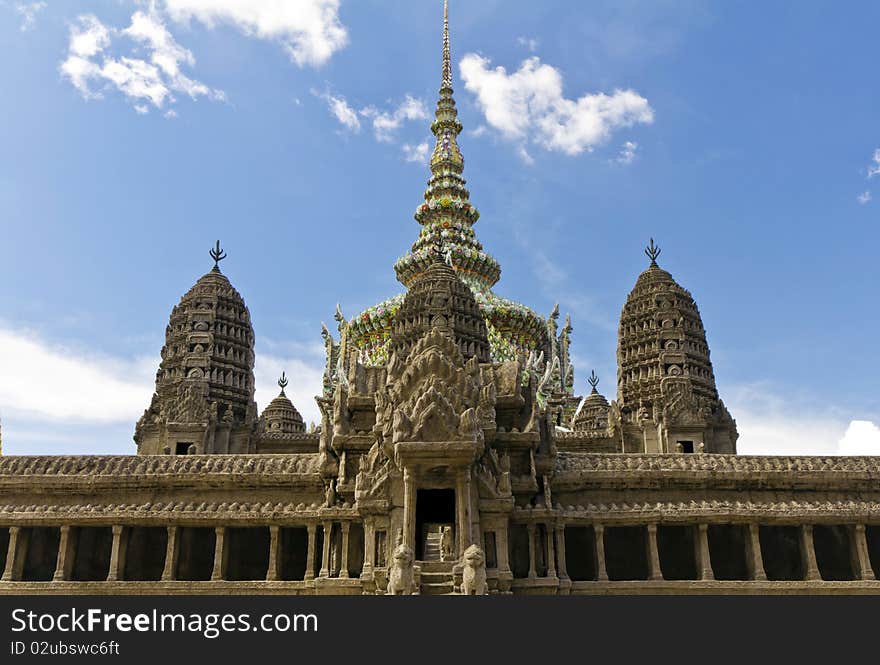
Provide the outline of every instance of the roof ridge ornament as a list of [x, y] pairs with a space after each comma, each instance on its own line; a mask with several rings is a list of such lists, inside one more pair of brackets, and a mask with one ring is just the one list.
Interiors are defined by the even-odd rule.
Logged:
[[647, 257], [651, 259], [651, 266], [657, 266], [656, 258], [657, 259], [662, 251], [660, 247], [654, 244], [653, 238], [650, 238], [650, 244], [644, 251]]
[[591, 370], [591, 374], [589, 378], [588, 377], [588, 382], [592, 389], [590, 394], [598, 394], [597, 387], [599, 380], [598, 376], [596, 375], [595, 370]]
[[217, 240], [214, 248], [209, 251], [209, 254], [214, 261], [213, 271], [220, 272], [219, 267], [219, 262], [225, 259], [227, 255], [225, 251], [221, 249], [219, 240]]
[[285, 389], [289, 383], [289, 382], [286, 376], [286, 372], [283, 370], [282, 374], [277, 383], [281, 389], [281, 396], [285, 396]]

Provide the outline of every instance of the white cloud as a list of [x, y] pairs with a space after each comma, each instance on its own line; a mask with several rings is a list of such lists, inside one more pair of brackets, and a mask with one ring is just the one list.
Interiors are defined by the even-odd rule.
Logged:
[[482, 124], [471, 130], [467, 130], [466, 132], [468, 136], [476, 138], [483, 136], [488, 130], [487, 126]]
[[322, 99], [326, 102], [331, 113], [337, 120], [341, 124], [348, 130], [356, 133], [360, 131], [361, 125], [357, 112], [348, 103], [344, 97], [332, 95], [328, 92], [322, 93], [313, 90], [312, 94]]
[[634, 160], [636, 156], [636, 152], [638, 147], [638, 143], [633, 141], [626, 141], [621, 148], [615, 160], [617, 163], [625, 165], [631, 164]]
[[880, 455], [880, 431], [872, 422], [853, 418], [841, 409], [824, 407], [810, 408], [804, 405], [802, 396], [781, 397], [776, 389], [760, 383], [735, 386], [723, 391], [722, 396], [736, 421], [740, 436], [737, 446], [738, 454], [769, 455]]
[[221, 23], [232, 25], [247, 35], [280, 43], [294, 62], [300, 67], [308, 65], [317, 66], [324, 64], [332, 55], [348, 43], [348, 34], [339, 17], [340, 0], [165, 0], [165, 8], [174, 21], [185, 22], [194, 19], [211, 28]]
[[28, 3], [17, 3], [14, 8], [16, 12], [23, 18], [20, 27], [20, 32], [26, 32], [32, 29], [35, 24], [37, 14], [42, 11], [47, 7], [47, 2], [43, 1]]
[[50, 344], [28, 331], [0, 328], [0, 365], [3, 369], [3, 379], [0, 383], [0, 408], [5, 413], [44, 420], [98, 423], [129, 422], [133, 425], [148, 404], [153, 390], [154, 373], [159, 359], [146, 358], [120, 359], [88, 354], [65, 346]]
[[876, 175], [880, 174], [880, 147], [874, 151], [871, 164], [869, 164], [867, 172], [867, 177], [871, 178]]
[[422, 100], [406, 95], [403, 101], [395, 108], [388, 110], [381, 110], [373, 106], [367, 106], [357, 110], [350, 104], [344, 96], [312, 90], [312, 94], [325, 101], [331, 113], [344, 128], [355, 133], [359, 132], [361, 128], [361, 117], [369, 120], [372, 125], [375, 137], [377, 141], [390, 143], [395, 141], [398, 131], [405, 122], [419, 120], [427, 120], [429, 117], [426, 105]]
[[429, 116], [426, 105], [422, 100], [406, 95], [404, 101], [396, 108], [390, 111], [380, 111], [374, 107], [370, 106], [364, 108], [360, 111], [361, 115], [371, 119], [376, 139], [383, 142], [390, 142], [394, 140], [395, 134], [404, 122], [408, 121], [427, 120]]
[[632, 90], [616, 90], [610, 95], [603, 93], [587, 94], [575, 100], [565, 98], [563, 94], [563, 80], [560, 71], [534, 57], [526, 59], [517, 71], [510, 74], [502, 67], [490, 68], [490, 60], [470, 52], [461, 60], [460, 69], [466, 89], [474, 94], [489, 126], [499, 131], [504, 138], [522, 146], [530, 142], [548, 150], [573, 155], [592, 150], [609, 139], [614, 130], [639, 124], [651, 124], [654, 119], [654, 113], [647, 100]]
[[[176, 101], [174, 93], [184, 94], [193, 99], [200, 97], [216, 100], [225, 100], [224, 94], [184, 75], [180, 66], [193, 66], [196, 60], [190, 51], [178, 44], [156, 12], [152, 9], [148, 12], [137, 11], [132, 15], [129, 27], [122, 30], [107, 27], [92, 15], [79, 16], [71, 29], [67, 58], [60, 64], [60, 70], [85, 98], [99, 98], [104, 88], [114, 88], [122, 92], [140, 115], [147, 112], [151, 106], [161, 109]], [[107, 53], [116, 35], [134, 43], [136, 51], [144, 51], [148, 59], [134, 57], [135, 53], [115, 57]]]
[[531, 52], [535, 52], [539, 45], [539, 41], [535, 38], [530, 38], [521, 36], [517, 38], [517, 43], [521, 46], [525, 47]]
[[417, 145], [405, 144], [402, 147], [405, 160], [408, 162], [426, 163], [430, 150], [430, 146], [428, 142], [423, 142]]
[[870, 191], [866, 190], [861, 194], [857, 196], [857, 202], [863, 205], [866, 204], [872, 200], [872, 196]]

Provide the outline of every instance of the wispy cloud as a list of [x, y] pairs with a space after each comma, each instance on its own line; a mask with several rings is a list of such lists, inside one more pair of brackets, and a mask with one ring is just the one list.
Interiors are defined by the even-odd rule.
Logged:
[[519, 45], [524, 47], [531, 52], [535, 52], [538, 48], [539, 44], [539, 40], [532, 37], [527, 37], [521, 36], [517, 38], [517, 42]]
[[351, 107], [345, 98], [341, 96], [334, 95], [328, 92], [319, 92], [312, 89], [312, 94], [321, 99], [326, 103], [330, 112], [341, 125], [347, 130], [354, 133], [358, 133], [361, 128], [361, 123], [357, 111]]
[[[192, 99], [203, 97], [215, 100], [225, 100], [224, 92], [210, 88], [204, 84], [185, 75], [182, 66], [195, 66], [195, 58], [191, 52], [177, 43], [158, 14], [151, 6], [149, 12], [137, 11], [132, 15], [130, 25], [124, 29], [109, 28], [94, 15], [80, 15], [71, 28], [67, 56], [60, 66], [60, 71], [86, 99], [100, 98], [106, 89], [115, 89], [121, 92], [139, 114], [146, 114], [150, 108], [163, 109], [176, 102], [175, 93], [185, 94]], [[116, 57], [107, 53], [116, 37], [121, 37], [129, 48], [125, 54]]]
[[19, 28], [21, 32], [27, 32], [35, 27], [37, 15], [47, 8], [47, 2], [41, 1], [28, 3], [16, 3], [14, 7], [16, 13], [21, 16], [22, 22]]
[[525, 146], [532, 143], [544, 149], [574, 156], [592, 150], [609, 139], [615, 130], [637, 124], [651, 124], [654, 120], [654, 112], [646, 99], [633, 90], [616, 90], [610, 94], [600, 93], [587, 94], [575, 99], [567, 99], [563, 93], [563, 77], [559, 70], [533, 57], [526, 59], [517, 71], [509, 74], [504, 67], [490, 67], [490, 60], [470, 52], [461, 60], [460, 69], [466, 89], [473, 93], [488, 125], [498, 131], [503, 138], [517, 145], [522, 156], [526, 156]]
[[857, 196], [857, 200], [860, 204], [864, 205], [868, 203], [872, 200], [872, 196], [870, 191], [866, 190]]
[[426, 105], [423, 101], [407, 94], [402, 102], [396, 107], [390, 110], [382, 111], [370, 105], [360, 110], [360, 114], [372, 121], [373, 128], [376, 139], [383, 142], [391, 142], [395, 139], [397, 131], [404, 122], [425, 120], [429, 117]]
[[338, 51], [348, 44], [348, 33], [339, 16], [340, 0], [164, 0], [164, 7], [173, 20], [184, 23], [194, 19], [211, 29], [219, 24], [231, 25], [246, 35], [279, 43], [295, 64], [301, 67], [323, 65]]
[[633, 141], [626, 141], [622, 146], [615, 160], [618, 164], [627, 165], [632, 163], [635, 159], [638, 147], [638, 143]]
[[402, 150], [404, 154], [404, 157], [407, 162], [413, 162], [422, 164], [426, 163], [430, 152], [430, 145], [426, 142], [422, 142], [417, 145], [405, 144], [402, 145]]
[[876, 175], [880, 174], [880, 147], [873, 152], [872, 159], [867, 169], [867, 176], [869, 179]]

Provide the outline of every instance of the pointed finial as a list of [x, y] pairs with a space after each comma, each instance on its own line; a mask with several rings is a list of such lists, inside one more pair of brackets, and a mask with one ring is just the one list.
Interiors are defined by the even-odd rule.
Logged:
[[219, 240], [217, 240], [215, 247], [209, 253], [215, 264], [213, 270], [219, 272], [219, 262], [225, 259], [227, 255], [225, 251], [221, 249]]
[[598, 394], [597, 387], [599, 379], [594, 370], [592, 370], [588, 381], [591, 386], [592, 390], [591, 389], [591, 394]]
[[281, 395], [285, 397], [285, 389], [289, 383], [288, 379], [286, 377], [286, 372], [283, 371], [281, 376], [278, 381], [278, 384], [281, 389]]
[[448, 9], [448, 0], [444, 0], [444, 17], [443, 40], [443, 54], [442, 77], [442, 87], [447, 87], [451, 88], [452, 84], [452, 76], [449, 32]]
[[655, 246], [653, 239], [651, 237], [649, 246], [644, 250], [646, 255], [651, 259], [651, 266], [657, 266], [656, 260], [659, 256], [661, 254], [661, 250], [659, 246]]

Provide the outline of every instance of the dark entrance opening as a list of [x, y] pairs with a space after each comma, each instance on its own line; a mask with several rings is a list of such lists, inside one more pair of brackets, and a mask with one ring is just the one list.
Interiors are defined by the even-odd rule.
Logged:
[[801, 553], [801, 532], [799, 526], [767, 526], [761, 525], [759, 535], [764, 567], [767, 578], [772, 581], [783, 580], [804, 580], [804, 565]]
[[23, 529], [19, 536], [25, 538], [26, 552], [22, 575], [22, 581], [52, 581], [56, 567], [60, 540], [60, 529], [56, 527], [32, 527], [27, 529]]
[[74, 557], [71, 578], [76, 581], [105, 581], [109, 573], [113, 536], [111, 527], [78, 527], [72, 532], [74, 548]]
[[307, 566], [308, 550], [308, 530], [304, 527], [280, 528], [279, 576], [281, 580], [304, 580]]
[[610, 580], [614, 581], [623, 580], [646, 580], [649, 575], [647, 529], [643, 526], [629, 526], [625, 527], [608, 527], [604, 533], [604, 541], [607, 573]]
[[213, 570], [216, 539], [215, 529], [208, 527], [178, 527], [178, 559], [176, 579], [187, 581], [205, 581], [211, 579]]
[[880, 526], [874, 525], [866, 525], [865, 531], [867, 547], [869, 556], [869, 561], [876, 578], [880, 579]]
[[509, 531], [509, 556], [510, 564], [514, 578], [520, 579], [528, 577], [530, 568], [529, 553], [529, 534], [526, 525], [516, 524], [518, 525], [511, 525]]
[[127, 543], [123, 576], [124, 580], [147, 581], [157, 581], [161, 579], [164, 569], [167, 546], [167, 529], [163, 527], [142, 527], [136, 526], [127, 528]]
[[710, 524], [708, 528], [708, 540], [711, 563], [715, 580], [749, 580], [748, 566], [746, 555], [746, 528], [740, 525], [724, 524]]
[[226, 579], [236, 581], [266, 580], [269, 560], [270, 536], [269, 527], [230, 527], [226, 529], [227, 565]]
[[565, 543], [566, 567], [569, 576], [572, 581], [586, 581], [595, 580], [597, 576], [595, 541], [595, 534], [592, 527], [574, 527], [566, 526], [564, 531]]
[[663, 578], [667, 580], [697, 580], [697, 570], [694, 531], [693, 526], [665, 525], [659, 525], [657, 531], [657, 542], [660, 565]]
[[851, 550], [849, 529], [842, 525], [814, 525], [813, 530], [813, 536], [816, 560], [820, 575], [823, 580], [854, 580], [853, 552]]
[[175, 454], [179, 456], [182, 455], [187, 455], [190, 446], [193, 445], [192, 442], [176, 442]]
[[10, 537], [10, 533], [8, 528], [0, 528], [0, 570], [5, 569], [5, 565], [8, 548], [8, 545]]
[[694, 453], [694, 445], [693, 441], [678, 441], [678, 443], [681, 447], [683, 453]]
[[424, 558], [424, 546], [429, 528], [436, 525], [449, 525], [455, 527], [455, 491], [451, 489], [427, 489], [425, 490], [417, 490], [416, 505], [416, 558], [420, 560]]

